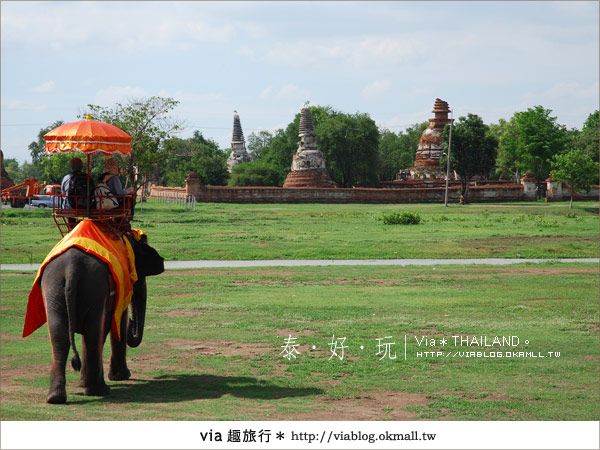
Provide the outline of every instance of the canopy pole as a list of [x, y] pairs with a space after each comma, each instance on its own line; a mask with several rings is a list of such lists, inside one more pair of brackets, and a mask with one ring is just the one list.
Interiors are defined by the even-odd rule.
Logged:
[[86, 209], [86, 217], [90, 219], [90, 187], [91, 173], [90, 175], [91, 170], [90, 155], [89, 153], [86, 154], [87, 158], [87, 188]]

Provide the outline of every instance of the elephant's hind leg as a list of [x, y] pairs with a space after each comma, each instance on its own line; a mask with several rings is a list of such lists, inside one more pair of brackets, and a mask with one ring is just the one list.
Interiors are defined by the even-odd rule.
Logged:
[[49, 308], [47, 312], [48, 316], [49, 329], [52, 347], [52, 359], [50, 387], [46, 401], [52, 404], [61, 404], [65, 403], [67, 398], [65, 372], [70, 344], [68, 334], [64, 330], [68, 329], [66, 314]]
[[111, 331], [111, 352], [110, 369], [108, 377], [110, 381], [122, 381], [127, 380], [131, 377], [131, 373], [127, 366], [126, 359], [127, 322], [127, 310], [123, 312], [123, 313], [120, 325], [120, 341], [115, 337]]
[[85, 395], [96, 396], [104, 396], [110, 394], [110, 389], [106, 384], [104, 379], [102, 355], [105, 336], [105, 329], [107, 321], [107, 316], [106, 305], [101, 307], [97, 318], [90, 320], [85, 328], [87, 330], [83, 333], [84, 351], [84, 358], [82, 370], [82, 384]]
[[102, 357], [102, 340], [95, 336], [88, 333], [83, 335], [84, 347], [84, 359], [82, 371], [82, 379], [80, 384], [84, 389], [85, 395], [94, 396], [104, 396], [109, 394], [110, 390], [104, 380]]

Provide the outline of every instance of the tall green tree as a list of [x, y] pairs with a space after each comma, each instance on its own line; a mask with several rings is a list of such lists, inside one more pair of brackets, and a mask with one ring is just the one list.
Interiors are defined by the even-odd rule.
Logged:
[[389, 180], [393, 180], [400, 170], [412, 167], [421, 134], [428, 124], [428, 122], [422, 122], [411, 126], [404, 131], [398, 133], [394, 133], [385, 129], [380, 131], [380, 137], [378, 150], [379, 156], [379, 163], [378, 176], [381, 181]]
[[[134, 99], [125, 104], [117, 103], [111, 107], [107, 107], [91, 104], [87, 105], [88, 111], [95, 119], [111, 123], [124, 130], [132, 136], [133, 151], [129, 156], [127, 161], [128, 177], [136, 189], [160, 173], [159, 166], [163, 157], [162, 153], [164, 141], [173, 136], [175, 132], [181, 129], [182, 123], [171, 116], [174, 109], [180, 102], [170, 97], [153, 96], [148, 98]], [[139, 177], [133, 176], [137, 167]]]
[[62, 153], [49, 154], [45, 152], [43, 136], [50, 131], [63, 124], [63, 121], [56, 121], [52, 124], [43, 128], [38, 132], [37, 139], [31, 142], [28, 147], [32, 160], [31, 164], [26, 163], [21, 167], [23, 178], [35, 177], [40, 181], [48, 183], [60, 183], [65, 174], [70, 173], [70, 160], [75, 157], [81, 157], [81, 154], [73, 153], [62, 154]]
[[57, 128], [65, 122], [59, 120], [48, 126], [43, 128], [38, 132], [37, 139], [29, 144], [28, 148], [32, 159], [32, 163], [35, 164], [40, 161], [43, 157], [48, 155], [45, 153], [44, 146], [45, 142], [43, 138], [44, 135], [55, 128]]
[[575, 147], [583, 151], [596, 162], [599, 162], [600, 146], [600, 111], [597, 110], [590, 114], [584, 123], [582, 129], [578, 135], [575, 142]]
[[[490, 133], [489, 128], [478, 115], [468, 114], [467, 117], [461, 116], [453, 127], [450, 154], [450, 163], [451, 169], [456, 171], [460, 177], [461, 185], [461, 193], [465, 201], [468, 201], [468, 186], [472, 178], [477, 175], [487, 178], [495, 165], [498, 142], [496, 138]], [[446, 126], [443, 134], [446, 147], [448, 147], [450, 127]]]
[[21, 168], [17, 159], [13, 158], [4, 158], [3, 163], [4, 165], [4, 169], [12, 181], [16, 184], [21, 183], [24, 179], [22, 176]]
[[555, 156], [552, 161], [553, 169], [551, 173], [552, 178], [556, 181], [568, 183], [570, 191], [570, 208], [572, 208], [573, 198], [574, 192], [583, 190], [589, 192], [592, 184], [598, 182], [598, 163], [593, 160], [583, 149], [575, 149]]
[[262, 130], [257, 133], [253, 132], [248, 136], [247, 145], [247, 149], [251, 156], [253, 160], [258, 160], [262, 159], [263, 152], [265, 152], [269, 147], [272, 141], [274, 136], [270, 131]]
[[36, 140], [31, 142], [28, 147], [31, 158], [31, 165], [27, 167], [29, 173], [27, 177], [34, 177], [41, 181], [55, 183], [59, 182], [66, 173], [70, 171], [69, 160], [74, 156], [63, 154], [49, 154], [45, 153], [43, 136], [50, 131], [63, 124], [63, 121], [56, 121], [50, 125], [40, 129], [37, 135]]
[[551, 116], [552, 111], [541, 106], [536, 106], [525, 111], [515, 113], [500, 134], [497, 164], [497, 172], [501, 174], [514, 173], [522, 174], [530, 170], [537, 179], [544, 179], [549, 175], [552, 157], [565, 151], [568, 143], [568, 133], [565, 127], [557, 123], [556, 117]]
[[198, 174], [202, 183], [208, 185], [223, 185], [227, 183], [228, 174], [226, 162], [227, 154], [219, 148], [218, 144], [212, 140], [204, 138], [201, 132], [195, 131], [191, 138], [185, 139], [174, 137], [165, 140], [161, 157], [159, 183], [168, 186], [182, 186], [187, 175], [192, 171]]
[[[377, 182], [378, 150], [379, 133], [375, 122], [365, 113], [348, 114], [333, 110], [331, 107], [312, 106], [311, 111], [318, 146], [324, 155], [328, 169], [333, 179], [337, 184], [347, 187], [355, 185], [372, 185]], [[268, 145], [261, 154], [258, 160], [272, 164], [284, 178], [290, 169], [293, 155], [297, 148], [300, 114], [297, 114], [292, 122], [283, 130], [278, 130], [273, 136]]]

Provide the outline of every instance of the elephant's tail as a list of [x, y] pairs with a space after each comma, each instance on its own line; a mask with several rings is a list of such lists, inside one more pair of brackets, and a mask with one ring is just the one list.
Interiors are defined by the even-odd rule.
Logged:
[[69, 341], [74, 354], [71, 360], [71, 365], [75, 371], [80, 371], [82, 366], [80, 357], [77, 350], [74, 337], [75, 329], [74, 323], [76, 316], [76, 304], [75, 300], [77, 297], [77, 287], [73, 280], [67, 280], [65, 288], [65, 296], [67, 316], [68, 323]]

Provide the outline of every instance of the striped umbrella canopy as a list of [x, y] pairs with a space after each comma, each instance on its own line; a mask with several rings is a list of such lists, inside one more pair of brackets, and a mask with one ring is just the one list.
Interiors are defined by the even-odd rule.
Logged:
[[119, 153], [124, 155], [132, 153], [132, 137], [124, 131], [114, 125], [104, 122], [86, 118], [86, 119], [74, 122], [66, 123], [45, 134], [43, 137], [45, 141], [45, 151], [49, 153], [61, 153], [77, 151], [88, 155], [94, 153], [101, 152], [105, 154]]

